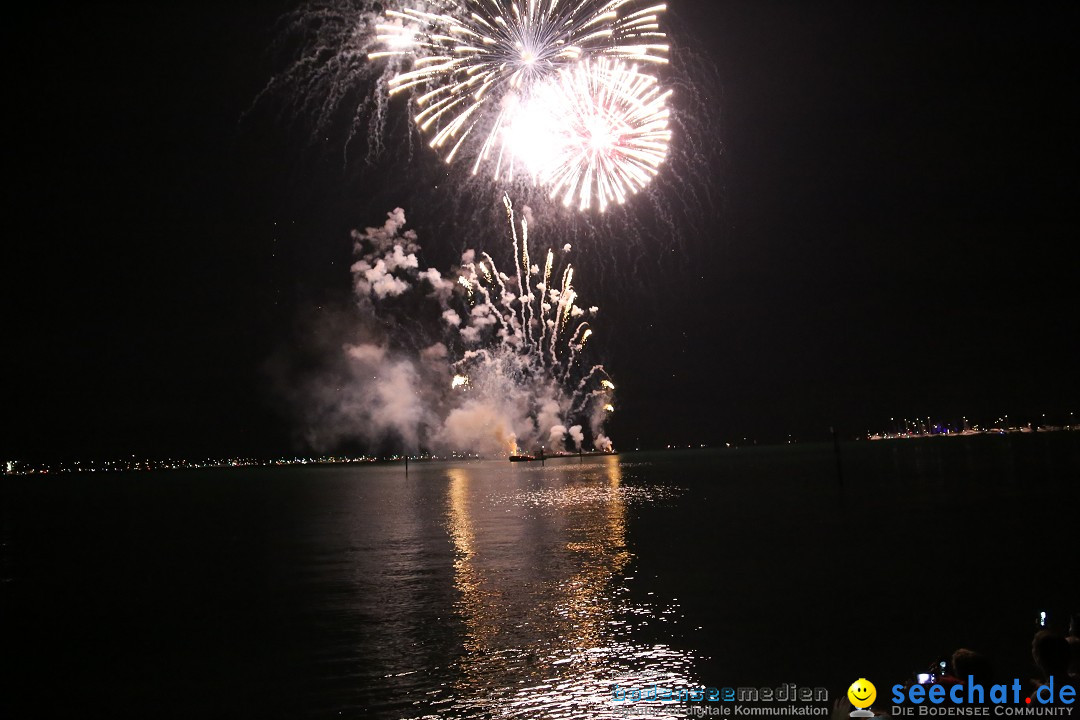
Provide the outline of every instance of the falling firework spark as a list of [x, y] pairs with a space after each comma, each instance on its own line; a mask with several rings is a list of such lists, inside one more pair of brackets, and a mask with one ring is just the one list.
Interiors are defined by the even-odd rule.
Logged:
[[[498, 340], [527, 360], [526, 364], [562, 382], [566, 382], [576, 366], [576, 356], [592, 333], [589, 322], [580, 318], [593, 314], [575, 304], [578, 295], [573, 285], [574, 268], [568, 265], [563, 272], [561, 286], [557, 289], [535, 286], [533, 276], [540, 276], [539, 267], [529, 265], [528, 242], [528, 223], [523, 219], [518, 223], [509, 197], [503, 198], [515, 248], [515, 272], [520, 293], [516, 295], [508, 290], [490, 257], [485, 254], [486, 262], [468, 263], [462, 267], [458, 283], [478, 290], [469, 300], [474, 303], [470, 315], [475, 318], [493, 318], [489, 324], [498, 326]], [[549, 251], [543, 279], [548, 280], [553, 254]], [[475, 334], [467, 333], [466, 338], [475, 339]]]

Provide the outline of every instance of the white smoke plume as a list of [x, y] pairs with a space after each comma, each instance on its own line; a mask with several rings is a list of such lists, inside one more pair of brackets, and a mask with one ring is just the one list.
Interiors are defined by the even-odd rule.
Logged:
[[[569, 434], [573, 442], [575, 449], [581, 450], [584, 442], [584, 434], [581, 425], [574, 425], [569, 430]], [[603, 437], [601, 434], [598, 439]], [[607, 450], [611, 450], [608, 446]]]
[[549, 447], [556, 452], [563, 451], [565, 448], [565, 437], [567, 433], [567, 428], [562, 425], [554, 425], [551, 429], [549, 437]]

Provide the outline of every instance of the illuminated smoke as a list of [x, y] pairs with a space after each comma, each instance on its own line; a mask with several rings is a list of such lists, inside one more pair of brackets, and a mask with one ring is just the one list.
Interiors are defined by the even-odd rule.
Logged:
[[403, 210], [392, 211], [383, 226], [353, 233], [357, 259], [351, 270], [361, 314], [382, 330], [378, 341], [347, 344], [344, 349], [349, 375], [334, 393], [323, 394], [315, 417], [335, 424], [331, 433], [318, 433], [338, 441], [351, 437], [369, 441], [397, 440], [408, 451], [471, 452], [494, 457], [514, 452], [612, 449], [603, 429], [614, 388], [602, 365], [584, 363], [585, 347], [597, 309], [578, 306], [573, 266], [546, 265], [542, 268], [531, 261], [528, 221], [517, 219], [509, 198], [504, 198], [513, 249], [514, 269], [505, 273], [487, 252], [466, 251], [459, 266], [446, 274], [433, 269], [420, 270], [420, 247], [415, 232], [406, 229]]

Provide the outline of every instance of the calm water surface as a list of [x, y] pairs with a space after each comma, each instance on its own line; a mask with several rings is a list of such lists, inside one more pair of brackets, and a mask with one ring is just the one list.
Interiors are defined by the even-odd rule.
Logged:
[[[612, 688], [798, 684], [840, 691], [860, 675], [891, 684], [962, 644], [989, 652], [1003, 673], [1032, 675], [1028, 645], [1040, 609], [1056, 617], [1080, 606], [1075, 559], [1080, 440], [1075, 434], [845, 444], [841, 484], [831, 446], [803, 445], [555, 460], [544, 465], [493, 462], [412, 464], [407, 477], [401, 466], [320, 467], [3, 479], [2, 583], [5, 669], [4, 718], [93, 715], [168, 717], [611, 718]], [[683, 707], [657, 708], [653, 717], [684, 717]]]

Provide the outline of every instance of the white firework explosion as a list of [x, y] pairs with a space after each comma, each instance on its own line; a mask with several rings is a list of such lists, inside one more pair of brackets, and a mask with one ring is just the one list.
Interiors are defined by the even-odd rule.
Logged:
[[631, 195], [649, 184], [667, 156], [671, 134], [667, 101], [671, 91], [662, 89], [655, 78], [621, 62], [602, 59], [585, 62], [561, 71], [555, 79], [538, 87], [524, 110], [515, 119], [509, 130], [508, 145], [513, 148], [515, 157], [550, 194], [567, 206], [575, 205], [583, 211], [595, 203], [602, 212], [611, 202], [622, 203]]
[[[380, 49], [369, 54], [370, 59], [394, 58], [412, 61], [389, 79], [390, 93], [410, 92], [417, 107], [414, 119], [421, 131], [448, 162], [468, 155], [474, 175], [487, 165], [495, 181], [510, 181], [521, 171], [570, 205], [575, 195], [580, 209], [620, 202], [649, 183], [665, 156], [670, 134], [667, 125], [667, 92], [661, 91], [655, 78], [639, 70], [639, 66], [665, 64], [669, 47], [658, 20], [666, 5], [641, 6], [636, 0], [467, 0], [385, 10], [386, 22], [375, 25]], [[543, 157], [543, 171], [532, 159]]]

